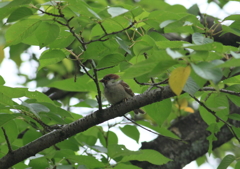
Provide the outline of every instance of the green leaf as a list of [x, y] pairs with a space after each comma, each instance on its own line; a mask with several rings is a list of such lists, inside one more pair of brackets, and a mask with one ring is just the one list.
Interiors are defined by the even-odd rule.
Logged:
[[209, 155], [211, 154], [213, 149], [213, 144], [212, 146], [213, 141], [216, 141], [217, 140], [217, 136], [216, 138], [215, 134], [220, 131], [220, 128], [217, 127], [219, 126], [215, 123], [211, 123], [213, 124], [210, 124], [208, 128], [206, 129], [211, 132], [211, 135], [208, 136], [207, 139], [209, 142], [209, 147], [208, 151]]
[[183, 90], [193, 96], [194, 96], [194, 94], [201, 88], [199, 86], [194, 80], [190, 75], [185, 85]]
[[129, 165], [121, 163], [119, 163], [112, 169], [142, 169], [134, 165]]
[[29, 108], [30, 111], [35, 115], [40, 118], [39, 113], [40, 112], [49, 112], [50, 110], [46, 107], [45, 106], [38, 103], [30, 103], [22, 102], [22, 105]]
[[124, 78], [129, 79], [143, 75], [152, 71], [152, 69], [156, 66], [158, 62], [155, 60], [150, 58], [146, 60], [145, 60], [134, 65], [125, 70], [125, 72], [122, 77], [124, 80]]
[[112, 144], [108, 146], [108, 154], [111, 158], [115, 158], [123, 156], [123, 157], [129, 155], [133, 155], [140, 154], [140, 152], [138, 151], [131, 151], [127, 149], [124, 145], [123, 145]]
[[87, 7], [88, 11], [92, 14], [97, 18], [100, 20], [102, 20], [102, 19], [96, 12], [91, 9]]
[[1, 75], [0, 77], [0, 85], [4, 85], [5, 83], [5, 81]]
[[192, 5], [188, 10], [188, 13], [198, 16], [196, 15], [199, 15], [200, 10], [197, 4]]
[[0, 104], [1, 104], [12, 107], [13, 106], [13, 102], [11, 98], [10, 98], [6, 95], [4, 93], [0, 92]]
[[90, 99], [86, 99], [82, 101], [81, 101], [77, 104], [76, 104], [71, 107], [85, 107], [94, 108], [98, 106], [98, 104], [96, 100]]
[[134, 160], [141, 161], [147, 161], [153, 164], [158, 165], [166, 164], [167, 162], [172, 161], [171, 159], [167, 158], [158, 152], [154, 150], [146, 149], [138, 151], [140, 152], [139, 154], [125, 155], [121, 161], [122, 162], [126, 162]]
[[209, 125], [214, 124], [212, 123], [216, 123], [216, 118], [209, 112], [204, 108], [202, 106], [199, 108], [200, 114], [201, 116], [204, 121]]
[[108, 139], [108, 145], [112, 145], [110, 144], [117, 145], [118, 143], [118, 139], [117, 135], [113, 132], [112, 131], [108, 131], [108, 136], [107, 141]]
[[172, 108], [172, 104], [170, 99], [165, 99], [165, 100], [148, 105], [144, 107], [146, 110], [146, 111], [151, 118], [160, 126], [161, 126], [168, 117], [170, 115]]
[[23, 144], [26, 145], [26, 144], [31, 142], [37, 139], [42, 136], [42, 134], [34, 129], [30, 128], [30, 130], [29, 130], [24, 134], [23, 139]]
[[20, 0], [14, 0], [10, 2], [6, 7], [12, 7], [19, 6], [23, 5], [28, 4], [32, 1], [30, 0], [24, 0], [18, 1]]
[[126, 135], [134, 140], [138, 143], [139, 142], [140, 134], [136, 126], [126, 125], [124, 127], [120, 127], [120, 130]]
[[176, 48], [183, 48], [186, 44], [186, 46], [190, 44], [188, 42], [180, 41], [159, 41], [155, 43], [157, 44], [155, 45], [157, 45], [159, 49]]
[[19, 43], [23, 40], [32, 35], [33, 33], [37, 28], [41, 22], [40, 20], [36, 19], [26, 19], [28, 20], [23, 20], [16, 23], [11, 26], [7, 30], [5, 37], [6, 39], [6, 46], [14, 45]]
[[104, 163], [99, 162], [95, 157], [89, 156], [77, 155], [73, 155], [75, 156], [67, 156], [67, 157], [69, 160], [73, 160], [80, 165], [84, 165], [88, 167], [89, 168], [103, 168], [105, 167]]
[[240, 128], [238, 127], [232, 126], [234, 132], [238, 138], [239, 140], [240, 136]]
[[[177, 61], [172, 59], [169, 57], [169, 59], [167, 58], [164, 59], [158, 62], [158, 63], [149, 74], [150, 75], [154, 77], [155, 76], [157, 76], [163, 73], [169, 68], [173, 66], [178, 63]], [[162, 58], [163, 56], [163, 52], [161, 56]]]
[[216, 84], [221, 80], [222, 76], [222, 72], [220, 68], [216, 68], [214, 64], [212, 63], [205, 62], [201, 62], [197, 64], [195, 64], [191, 63], [191, 65], [196, 74], [203, 78], [207, 80], [211, 80]]
[[131, 50], [130, 50], [128, 45], [127, 45], [125, 41], [123, 41], [120, 37], [116, 37], [115, 39], [122, 49], [128, 53], [128, 54], [132, 55], [132, 54]]
[[206, 38], [204, 34], [198, 33], [194, 33], [192, 36], [192, 41], [197, 45], [207, 44], [210, 43], [214, 42], [212, 39], [208, 38]]
[[179, 139], [178, 136], [175, 135], [175, 134], [168, 130], [164, 128], [156, 127], [150, 124], [148, 123], [150, 122], [143, 121], [139, 121], [138, 124], [145, 126], [151, 129], [152, 130], [157, 131], [155, 132], [159, 133], [164, 136], [176, 139]]
[[230, 52], [235, 59], [240, 59], [240, 54], [238, 53], [236, 53], [232, 51], [230, 51]]
[[93, 81], [89, 79], [90, 78], [86, 76], [82, 76], [77, 78], [77, 82], [74, 82], [75, 78], [69, 78], [64, 80], [56, 81], [53, 82], [46, 86], [50, 87], [54, 87], [62, 90], [69, 91], [75, 91], [83, 92], [96, 91], [95, 85]]
[[214, 43], [210, 43], [199, 45], [195, 45], [189, 44], [183, 45], [186, 47], [194, 50], [203, 51], [215, 51], [221, 53], [223, 52], [223, 44], [222, 44], [218, 42], [212, 42]]
[[232, 14], [234, 15], [230, 15], [224, 18], [223, 21], [227, 20], [231, 20], [240, 21], [240, 15], [238, 14]]
[[100, 134], [100, 129], [99, 129], [100, 127], [95, 126], [93, 127], [92, 127], [78, 135], [77, 135], [76, 139], [82, 144], [88, 144], [86, 145], [90, 146], [88, 145], [93, 146], [95, 145], [98, 138], [99, 132]]
[[238, 161], [235, 166], [235, 169], [239, 169], [240, 167], [240, 161]]
[[65, 28], [61, 28], [59, 34], [59, 36], [54, 40], [56, 41], [54, 41], [48, 45], [51, 48], [65, 48], [69, 46], [74, 40], [75, 39], [70, 32], [66, 31], [66, 29]]
[[39, 102], [47, 102], [53, 104], [55, 103], [48, 97], [48, 96], [41, 92], [37, 91], [28, 91], [28, 88], [15, 88], [4, 86], [0, 86], [0, 91], [2, 91], [4, 95], [9, 97], [12, 98], [17, 98], [25, 96], [32, 99], [36, 99]]
[[222, 24], [222, 29], [224, 33], [228, 33], [229, 32], [234, 34], [238, 36], [240, 36], [240, 29], [234, 28], [233, 26], [233, 28], [229, 26], [223, 25]]
[[228, 167], [228, 165], [229, 167], [231, 163], [236, 159], [235, 156], [231, 155], [226, 155], [221, 162], [217, 168], [218, 169], [227, 169]]
[[65, 55], [61, 50], [56, 50], [56, 49], [54, 50], [47, 50], [42, 53], [39, 60], [40, 64], [39, 68], [38, 66], [38, 70], [39, 70], [44, 67], [48, 65], [54, 64], [57, 63], [67, 57]]
[[16, 118], [17, 117], [21, 116], [21, 114], [20, 113], [12, 114], [4, 114], [0, 113], [0, 127], [1, 127], [8, 122]]
[[125, 13], [129, 11], [130, 10], [124, 9], [126, 8], [116, 7], [110, 7], [107, 9], [108, 13], [112, 16], [112, 18], [120, 15]]
[[125, 57], [121, 54], [117, 53], [113, 53], [113, 54], [108, 55], [101, 59], [98, 64], [97, 66], [98, 68], [102, 68], [112, 66], [118, 65], [119, 63], [125, 60]]
[[8, 18], [7, 22], [13, 22], [18, 20], [27, 16], [29, 16], [33, 14], [32, 10], [26, 7], [21, 7], [12, 12]]
[[51, 24], [47, 22], [41, 22], [41, 23], [38, 27], [35, 32], [35, 36], [37, 37], [39, 44], [40, 47], [43, 47], [53, 42], [54, 41], [55, 41], [59, 34], [60, 30], [59, 26], [55, 24]]
[[143, 54], [143, 53], [148, 51], [149, 50], [153, 48], [153, 46], [148, 43], [144, 41], [140, 41], [138, 42], [133, 46], [133, 50], [136, 56]]
[[[240, 96], [236, 96], [234, 95], [228, 94], [227, 96], [232, 102], [238, 106], [240, 106], [239, 97]], [[231, 91], [238, 92], [240, 91], [240, 87], [239, 83], [235, 85], [232, 85], [226, 88], [226, 89]]]
[[[229, 112], [229, 105], [228, 100], [225, 94], [221, 94], [221, 93], [219, 94], [212, 94], [210, 97], [206, 96], [208, 98], [205, 104], [206, 104], [207, 107], [216, 113], [216, 115], [222, 119], [222, 120], [227, 121], [228, 116]], [[217, 123], [217, 120], [211, 112], [208, 112], [205, 108], [201, 107], [198, 109], [200, 110], [200, 114], [203, 119], [208, 125], [214, 124], [218, 123], [217, 124], [219, 128], [223, 126], [225, 124], [221, 121]], [[204, 99], [204, 97], [201, 98]]]
[[190, 34], [194, 33], [193, 25], [202, 26], [199, 23], [199, 22], [196, 17], [197, 16], [191, 15], [187, 15], [183, 17], [182, 18], [175, 21], [169, 24], [164, 28], [164, 32], [167, 33], [173, 32], [178, 33], [192, 33]]
[[167, 48], [166, 51], [168, 54], [169, 55], [174, 59], [183, 57], [184, 55], [177, 51], [178, 50], [173, 50], [169, 48]]
[[113, 39], [103, 42], [97, 42], [89, 44], [88, 47], [87, 51], [85, 52], [84, 53], [82, 57], [85, 59], [98, 59], [107, 55], [114, 53], [116, 53], [116, 51], [119, 47], [118, 43]]
[[37, 158], [31, 159], [29, 163], [29, 165], [30, 167], [38, 169], [43, 168], [47, 168], [49, 165], [48, 160], [44, 157], [39, 157]]
[[12, 143], [15, 141], [16, 141], [17, 136], [18, 137], [19, 132], [18, 125], [20, 125], [16, 123], [15, 120], [10, 120], [12, 121], [9, 121], [3, 126], [6, 131], [8, 138], [9, 142]]
[[235, 113], [233, 114], [228, 115], [228, 118], [235, 120], [240, 121], [240, 115]]
[[25, 96], [29, 98], [35, 99], [39, 102], [45, 102], [49, 103], [54, 104], [54, 103], [48, 96], [41, 92], [37, 91], [28, 91], [28, 89], [24, 88], [22, 89], [25, 89]]
[[240, 59], [237, 59], [233, 58], [229, 60], [228, 60], [222, 64], [221, 64], [216, 67], [223, 68], [234, 67], [239, 66], [240, 62]]

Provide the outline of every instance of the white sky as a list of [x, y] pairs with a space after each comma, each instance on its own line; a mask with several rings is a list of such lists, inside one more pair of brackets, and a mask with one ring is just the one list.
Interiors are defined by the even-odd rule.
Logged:
[[[232, 1], [227, 4], [222, 10], [214, 3], [207, 4], [207, 0], [165, 0], [170, 4], [181, 4], [188, 8], [197, 3], [200, 9], [201, 13], [206, 13], [222, 19], [223, 18], [231, 14], [240, 14], [240, 2]], [[0, 66], [0, 74], [6, 81], [5, 85], [15, 87], [20, 86], [19, 83], [24, 82], [24, 77], [17, 76], [17, 67], [13, 61], [9, 59], [9, 50], [7, 47], [5, 50], [5, 58]], [[126, 147], [131, 150], [138, 150], [141, 145], [136, 143], [135, 141], [125, 136], [117, 127], [111, 130], [118, 134], [119, 144], [125, 144]], [[20, 69], [23, 74], [29, 74], [30, 77], [35, 75], [34, 73], [37, 68], [38, 64], [33, 62], [31, 63], [28, 62], [29, 54], [21, 54], [21, 58], [27, 62], [23, 63]], [[198, 167], [195, 161], [192, 162], [182, 169], [215, 169], [218, 165], [218, 159], [214, 159], [212, 156], [208, 158], [208, 162]], [[140, 135], [140, 142], [149, 141], [157, 136], [144, 130], [139, 127]], [[36, 85], [34, 81], [27, 86], [32, 90], [36, 90]], [[39, 53], [43, 52], [38, 47], [34, 47], [29, 50], [35, 50], [33, 51]], [[121, 118], [117, 118], [104, 123], [114, 123], [117, 121], [121, 120]], [[229, 166], [228, 169], [232, 169]]]

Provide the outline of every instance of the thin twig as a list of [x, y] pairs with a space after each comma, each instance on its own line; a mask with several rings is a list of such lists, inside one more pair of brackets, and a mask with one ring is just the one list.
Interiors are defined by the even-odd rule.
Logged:
[[129, 29], [134, 26], [135, 23], [138, 23], [135, 21], [133, 21], [129, 26], [119, 31], [108, 33], [104, 35], [97, 39], [88, 41], [89, 42], [84, 42], [85, 46], [87, 44], [89, 44], [93, 42], [100, 41], [105, 41], [109, 39], [102, 39], [110, 35], [112, 35], [117, 34]]
[[8, 150], [9, 150], [8, 153], [11, 153], [13, 151], [11, 147], [11, 145], [8, 138], [6, 131], [3, 127], [0, 128], [2, 129], [6, 142], [7, 142]]
[[160, 82], [156, 83], [143, 83], [136, 80], [138, 79], [134, 78], [135, 82], [140, 85], [144, 85], [155, 86], [163, 84], [167, 84], [168, 82], [168, 78]]
[[50, 13], [42, 10], [42, 9], [35, 7], [37, 6], [31, 5], [29, 6], [31, 7], [38, 10], [43, 13], [49, 15], [56, 17], [64, 17], [64, 15], [60, 14], [61, 15]]
[[108, 34], [105, 28], [103, 27], [102, 22], [99, 22], [100, 27], [101, 27], [105, 34], [106, 36]]
[[112, 66], [106, 67], [105, 67], [97, 69], [94, 70], [99, 71], [111, 68], [115, 67], [115, 65]]
[[234, 131], [231, 124], [228, 123], [219, 117], [217, 116], [215, 111], [213, 111], [209, 108], [202, 102], [195, 97], [191, 95], [190, 95], [193, 99], [199, 103], [199, 105], [201, 105], [203, 107], [215, 117], [216, 117], [216, 119], [222, 122], [226, 125], [227, 125], [227, 126], [234, 136], [238, 141], [239, 143], [240, 141], [240, 140]]
[[[240, 96], [240, 92], [236, 92], [224, 89], [219, 89], [219, 91], [225, 93], [233, 95]], [[199, 90], [201, 91], [217, 91], [215, 88], [211, 87], [205, 87], [202, 89]]]
[[101, 93], [100, 87], [98, 81], [98, 77], [97, 70], [95, 68], [95, 64], [94, 66], [93, 60], [91, 60], [91, 64], [93, 69], [94, 74], [93, 78], [94, 77], [93, 79], [95, 83], [97, 89], [98, 95], [97, 94], [96, 98], [98, 102], [100, 113], [102, 109]]

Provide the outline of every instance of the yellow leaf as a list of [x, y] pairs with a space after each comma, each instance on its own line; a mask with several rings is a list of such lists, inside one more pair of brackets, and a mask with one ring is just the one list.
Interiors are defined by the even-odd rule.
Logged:
[[178, 101], [178, 107], [180, 107], [180, 109], [185, 109], [188, 105], [188, 100], [184, 98], [179, 100]]
[[184, 86], [186, 83], [191, 71], [191, 67], [189, 66], [185, 67], [179, 67], [173, 70], [171, 74], [170, 73], [169, 82], [170, 87], [174, 93], [178, 96], [180, 95], [184, 87]]
[[190, 107], [186, 107], [185, 109], [184, 107], [184, 111], [191, 113], [194, 113], [194, 110]]
[[4, 46], [2, 44], [0, 47], [0, 64], [2, 62], [5, 56], [4, 53]]

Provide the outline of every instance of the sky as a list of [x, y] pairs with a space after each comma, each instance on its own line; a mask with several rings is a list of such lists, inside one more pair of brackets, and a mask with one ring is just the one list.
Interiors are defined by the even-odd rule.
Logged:
[[[216, 4], [212, 2], [208, 5], [207, 0], [166, 0], [167, 3], [172, 4], [181, 4], [188, 8], [197, 3], [200, 9], [201, 13], [205, 13], [222, 19], [227, 16], [231, 14], [240, 14], [240, 2], [233, 1], [224, 6], [223, 10], [219, 8]], [[5, 58], [2, 63], [0, 67], [0, 74], [5, 80], [5, 85], [13, 87], [20, 87], [20, 83], [25, 81], [24, 77], [17, 76], [17, 68], [14, 62], [9, 59], [9, 48], [5, 48]], [[124, 144], [128, 149], [133, 150], [138, 150], [142, 144], [138, 144], [133, 140], [127, 137], [117, 128], [110, 129], [118, 134], [119, 140], [119, 144]], [[21, 55], [22, 60], [26, 61], [20, 68], [21, 72], [25, 74], [29, 74], [29, 77], [34, 76], [34, 73], [28, 73], [33, 72], [37, 69], [38, 63], [34, 62], [30, 63], [28, 61], [30, 56], [26, 53]], [[207, 158], [209, 162], [198, 167], [196, 162], [194, 161], [184, 167], [183, 169], [216, 169], [216, 166], [218, 166], [219, 159], [215, 159], [215, 158], [211, 156]], [[140, 142], [146, 141], [150, 141], [157, 137], [157, 136], [142, 129], [138, 128], [140, 132]], [[115, 123], [123, 119], [119, 117], [104, 123], [105, 129], [108, 123]], [[43, 49], [41, 50], [37, 47], [32, 47], [34, 48], [28, 49], [40, 54], [45, 50]], [[35, 82], [27, 84], [30, 90], [36, 90], [36, 86]], [[228, 169], [232, 169], [230, 166]], [[73, 99], [73, 104], [75, 102]], [[229, 23], [224, 23], [227, 24]]]

